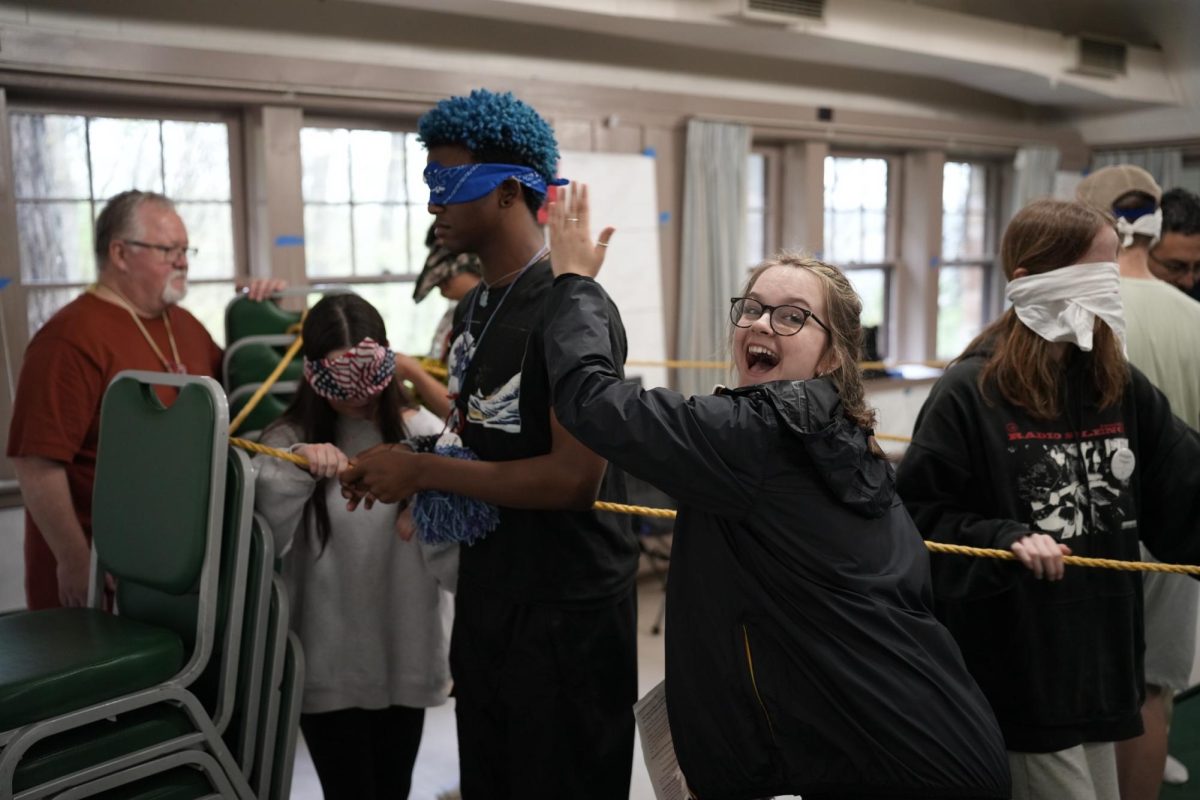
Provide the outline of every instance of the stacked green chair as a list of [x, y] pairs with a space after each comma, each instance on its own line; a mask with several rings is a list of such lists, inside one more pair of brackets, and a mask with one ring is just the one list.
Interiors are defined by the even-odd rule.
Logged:
[[[205, 748], [220, 766], [236, 796], [251, 798], [249, 785], [223, 742], [214, 720], [228, 723], [236, 694], [230, 686], [240, 650], [242, 601], [237, 585], [244, 573], [247, 551], [234, 532], [229, 538], [234, 543], [222, 560], [222, 530], [248, 530], [248, 502], [233, 502], [223, 520], [227, 467], [227, 414], [223, 393], [212, 379], [127, 372], [113, 380], [103, 402], [95, 494], [92, 594], [90, 607], [14, 614], [0, 620], [0, 796], [12, 796], [17, 768], [23, 767], [21, 797], [39, 797], [186, 748]], [[100, 610], [99, 591], [104, 571], [118, 578], [118, 616]], [[157, 384], [179, 388], [178, 399], [164, 409], [152, 387]], [[237, 454], [232, 472], [248, 476], [244, 455]], [[220, 594], [222, 571], [227, 576], [225, 597]], [[208, 695], [207, 709], [196, 693]]]

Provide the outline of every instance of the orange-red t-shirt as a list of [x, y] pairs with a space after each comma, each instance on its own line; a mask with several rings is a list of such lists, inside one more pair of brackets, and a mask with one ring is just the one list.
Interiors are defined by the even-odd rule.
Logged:
[[[98, 441], [100, 404], [107, 385], [118, 372], [129, 369], [163, 372], [163, 365], [137, 327], [128, 310], [89, 294], [83, 294], [61, 309], [35, 334], [26, 352], [18, 385], [7, 449], [8, 457], [41, 457], [65, 464], [73, 506], [90, 542], [92, 496]], [[173, 307], [167, 311], [182, 363], [189, 374], [215, 376], [220, 372], [221, 351], [198, 320], [183, 308]], [[59, 606], [54, 556], [27, 511], [25, 543], [26, 595], [29, 609], [51, 608]], [[162, 353], [169, 359], [172, 352], [165, 324], [161, 319], [141, 320]], [[159, 390], [165, 403], [173, 400], [173, 390]]]

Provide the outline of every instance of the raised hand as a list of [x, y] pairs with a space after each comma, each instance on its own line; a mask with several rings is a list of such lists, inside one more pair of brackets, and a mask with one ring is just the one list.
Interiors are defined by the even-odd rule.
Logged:
[[551, 263], [555, 275], [574, 274], [595, 277], [601, 268], [609, 241], [616, 230], [611, 226], [603, 229], [596, 241], [591, 240], [587, 186], [583, 184], [574, 184], [558, 191], [557, 198], [548, 204], [548, 224], [550, 233]]

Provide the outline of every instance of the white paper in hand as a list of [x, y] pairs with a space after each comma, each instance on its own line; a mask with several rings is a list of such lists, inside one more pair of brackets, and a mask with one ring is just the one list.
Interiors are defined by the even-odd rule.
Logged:
[[633, 709], [642, 747], [643, 755], [657, 800], [689, 800], [691, 795], [677, 761], [668, 719], [665, 695], [665, 682], [660, 682], [634, 705]]

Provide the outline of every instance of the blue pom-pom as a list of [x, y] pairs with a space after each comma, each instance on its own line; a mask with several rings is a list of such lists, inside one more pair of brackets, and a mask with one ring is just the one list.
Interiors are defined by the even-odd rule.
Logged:
[[[472, 498], [440, 491], [431, 490], [417, 493], [414, 498], [412, 513], [420, 540], [427, 544], [457, 543], [470, 545], [484, 537], [497, 527], [500, 520], [499, 511], [494, 505]], [[472, 460], [478, 460], [476, 455], [467, 448], [451, 445], [440, 445], [433, 448], [433, 452], [442, 456]]]
[[535, 169], [548, 183], [555, 178], [559, 153], [553, 129], [533, 108], [519, 100], [511, 92], [495, 93], [485, 89], [477, 89], [467, 97], [456, 96], [440, 101], [435, 108], [423, 115], [418, 122], [419, 138], [427, 148], [443, 145], [462, 145], [473, 154], [494, 150], [511, 153], [518, 156], [518, 163]]

